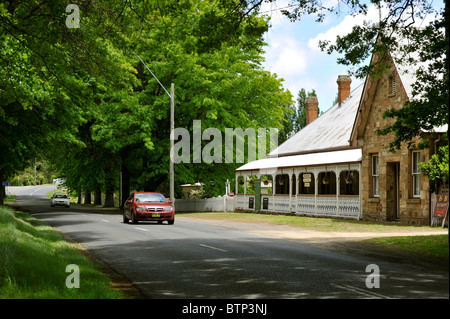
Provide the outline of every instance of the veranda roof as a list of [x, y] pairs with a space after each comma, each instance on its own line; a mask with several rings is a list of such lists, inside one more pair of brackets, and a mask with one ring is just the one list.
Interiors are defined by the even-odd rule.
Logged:
[[317, 166], [353, 163], [362, 161], [362, 152], [360, 148], [356, 148], [354, 149], [350, 149], [338, 151], [322, 152], [288, 156], [267, 158], [250, 162], [236, 169], [236, 172], [245, 171], [254, 171], [258, 170], [263, 172], [266, 171], [274, 171], [278, 168], [305, 167], [306, 166]]

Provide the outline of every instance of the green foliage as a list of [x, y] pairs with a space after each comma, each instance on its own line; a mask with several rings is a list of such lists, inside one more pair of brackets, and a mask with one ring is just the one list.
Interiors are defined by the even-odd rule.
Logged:
[[131, 84], [136, 81], [130, 65], [120, 52], [112, 44], [123, 40], [115, 33], [105, 32], [115, 16], [104, 13], [118, 11], [110, 1], [98, 1], [95, 8], [91, 5], [81, 6], [83, 19], [80, 29], [68, 29], [65, 24], [65, 3], [55, 0], [45, 2], [35, 1], [17, 2], [19, 1], [0, 2], [0, 150], [0, 180], [8, 179], [16, 172], [24, 169], [31, 160], [40, 155], [47, 155], [46, 149], [56, 143], [64, 144], [62, 150], [70, 148], [70, 144], [82, 145], [77, 136], [78, 127], [88, 120], [89, 111], [96, 103], [99, 93], [108, 88], [112, 90], [131, 88]]
[[[192, 120], [202, 120], [202, 128], [217, 127], [223, 135], [225, 128], [278, 128], [286, 137], [300, 128], [302, 110], [294, 108], [291, 94], [283, 89], [282, 80], [262, 68], [264, 45], [263, 35], [269, 28], [269, 18], [256, 14], [263, 0], [223, 0], [215, 2], [194, 0], [145, 1], [141, 2], [99, 0], [80, 4], [81, 26], [78, 30], [65, 27], [65, 4], [57, 0], [43, 1], [4, 1], [0, 5], [0, 93], [0, 179], [6, 179], [24, 168], [37, 155], [46, 156], [72, 189], [92, 191], [100, 189], [110, 195], [116, 188], [120, 170], [128, 187], [143, 190], [159, 190], [167, 193], [169, 161], [169, 97], [134, 54], [138, 53], [165, 87], [175, 84], [175, 127], [187, 128], [192, 135]], [[418, 73], [418, 81], [414, 97], [403, 111], [385, 115], [400, 119], [392, 129], [400, 142], [432, 127], [444, 124], [448, 116], [447, 100], [448, 62], [448, 46], [442, 30], [446, 27], [444, 16], [419, 0], [408, 2], [407, 7], [421, 9], [409, 11], [400, 24], [398, 17], [407, 11], [398, 10], [401, 1], [391, 1], [391, 12], [380, 25], [385, 32], [380, 45], [375, 41], [381, 29], [370, 25], [355, 28], [351, 34], [338, 37], [336, 45], [322, 44], [324, 51], [346, 53], [340, 63], [355, 65], [362, 62], [372, 51], [393, 52], [407, 62], [430, 62], [427, 68]], [[223, 164], [181, 163], [175, 166], [176, 184], [204, 181], [208, 196], [222, 194], [225, 180], [234, 175], [234, 169], [242, 163], [228, 164], [223, 160]], [[322, 0], [294, 2], [285, 13], [294, 21], [306, 14], [316, 14], [319, 22], [330, 12], [338, 12], [340, 7], [328, 7]], [[419, 30], [409, 28], [408, 19], [420, 17], [436, 12], [435, 22], [426, 28]], [[345, 0], [351, 13], [367, 12], [366, 3]], [[410, 40], [411, 45], [399, 46], [397, 34]], [[420, 51], [416, 61], [406, 60], [416, 48]], [[368, 71], [361, 67], [356, 73], [362, 76]]]
[[[268, 20], [252, 15], [243, 21], [238, 13], [229, 11], [231, 2], [215, 4], [203, 1], [186, 1], [182, 3], [183, 10], [171, 7], [170, 3], [158, 7], [153, 13], [158, 15], [151, 28], [144, 24], [132, 32], [134, 38], [139, 40], [132, 43], [133, 49], [146, 63], [167, 90], [172, 81], [175, 85], [175, 127], [186, 128], [193, 137], [193, 120], [201, 120], [202, 130], [210, 127], [219, 129], [224, 137], [225, 128], [281, 128], [284, 106], [291, 102], [291, 95], [283, 90], [280, 79], [262, 69], [263, 33], [268, 29]], [[135, 189], [160, 191], [168, 195], [170, 100], [165, 91], [134, 55], [134, 63], [140, 83], [134, 87], [132, 92], [121, 92], [105, 95], [99, 105], [99, 112], [92, 130], [92, 138], [111, 152], [113, 157], [120, 157], [121, 167], [129, 172], [131, 188]], [[180, 163], [175, 165], [175, 185], [200, 181], [205, 182], [205, 190], [210, 197], [223, 193], [223, 183], [232, 176], [238, 164], [226, 164], [223, 151], [222, 163]], [[202, 141], [203, 147], [209, 141]]]
[[[68, 29], [65, 24], [65, 4], [55, 0], [42, 2], [36, 0], [24, 2], [8, 2], [0, 4], [0, 33], [2, 45], [0, 49], [0, 127], [1, 133], [0, 148], [7, 151], [0, 154], [0, 179], [5, 179], [19, 170], [23, 170], [35, 156], [47, 157], [58, 176], [64, 178], [68, 187], [78, 193], [99, 190], [111, 195], [118, 187], [118, 177], [121, 170], [127, 188], [143, 190], [159, 190], [167, 194], [169, 159], [169, 97], [134, 54], [138, 53], [166, 88], [175, 82], [175, 126], [187, 128], [192, 134], [192, 120], [202, 120], [202, 128], [215, 127], [224, 134], [225, 128], [281, 128], [285, 106], [292, 104], [291, 95], [282, 88], [282, 80], [262, 68], [264, 42], [263, 37], [269, 26], [268, 19], [257, 15], [241, 1], [229, 0], [214, 2], [193, 0], [132, 2], [99, 0], [80, 4], [80, 29]], [[205, 191], [211, 196], [221, 194], [226, 179], [232, 177], [237, 164], [182, 163], [175, 166], [176, 184], [205, 181]]]
[[419, 166], [423, 174], [427, 176], [431, 183], [430, 191], [438, 193], [440, 184], [449, 184], [449, 160], [448, 145], [439, 148], [439, 152], [431, 156], [431, 157], [428, 163], [419, 163]]
[[205, 191], [201, 188], [199, 189], [195, 189], [190, 191], [190, 196], [188, 197], [195, 199], [202, 199], [207, 197], [207, 195]]
[[[285, 141], [306, 126], [306, 100], [307, 96], [317, 96], [314, 89], [307, 93], [303, 87], [298, 93], [296, 102], [296, 105], [288, 105], [285, 109], [283, 127], [279, 133], [279, 145]], [[318, 108], [318, 116], [320, 112]]]
[[[23, 186], [34, 185], [34, 181], [35, 165], [34, 161], [32, 161], [31, 165], [26, 168], [22, 171], [18, 172], [15, 176], [11, 177], [9, 181], [9, 185], [14, 186]], [[37, 185], [48, 184], [52, 184], [54, 176], [52, 176], [51, 169], [47, 161], [43, 161], [37, 160], [36, 165], [36, 181]]]

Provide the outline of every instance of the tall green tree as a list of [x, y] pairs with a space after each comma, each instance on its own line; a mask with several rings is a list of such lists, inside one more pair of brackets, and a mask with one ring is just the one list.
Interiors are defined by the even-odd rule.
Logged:
[[[280, 130], [279, 135], [279, 143], [282, 143], [306, 126], [306, 102], [307, 96], [317, 96], [314, 89], [306, 94], [306, 90], [303, 88], [299, 90], [296, 101], [296, 105], [291, 105], [287, 107], [284, 116], [283, 129]], [[320, 110], [318, 108], [318, 115], [320, 114]]]
[[[299, 92], [297, 98], [297, 118], [295, 128], [296, 132], [297, 132], [306, 126], [306, 100], [308, 96], [312, 96], [317, 97], [317, 95], [314, 89], [308, 93], [302, 88]], [[320, 114], [320, 110], [318, 107], [318, 115]]]
[[129, 64], [112, 45], [124, 40], [110, 27], [117, 19], [115, 12], [120, 12], [118, 3], [98, 0], [95, 4], [84, 2], [80, 4], [82, 23], [79, 29], [69, 29], [66, 24], [66, 4], [56, 0], [45, 1], [10, 1], [0, 3], [0, 122], [1, 132], [0, 147], [2, 151], [0, 155], [0, 179], [4, 180], [22, 168], [46, 146], [57, 141], [68, 143], [78, 142], [75, 135], [78, 126], [83, 124], [87, 109], [95, 105], [95, 88], [107, 86], [116, 89], [124, 89], [133, 82], [134, 74], [130, 71]]
[[[285, 104], [291, 103], [291, 95], [283, 89], [281, 80], [263, 69], [261, 65], [264, 43], [262, 36], [268, 29], [268, 19], [253, 15], [241, 22], [238, 15], [229, 15], [229, 7], [224, 4], [201, 1], [184, 1], [178, 6], [171, 6], [170, 2], [159, 6], [152, 11], [139, 13], [143, 18], [158, 17], [150, 27], [142, 24], [132, 32], [134, 41], [129, 45], [129, 53], [136, 52], [148, 66], [165, 88], [169, 89], [171, 83], [175, 83], [175, 127], [186, 128], [193, 140], [193, 120], [201, 120], [201, 131], [210, 128], [217, 128], [224, 138], [226, 128], [280, 128]], [[101, 101], [97, 124], [93, 126], [94, 139], [105, 145], [121, 158], [122, 170], [129, 180], [126, 184], [133, 188], [148, 190], [158, 190], [168, 195], [168, 187], [170, 119], [170, 100], [164, 89], [133, 53], [140, 83], [130, 92], [112, 94]], [[223, 183], [234, 174], [234, 170], [239, 163], [225, 163], [225, 151], [221, 154], [222, 163], [195, 163], [192, 156], [190, 163], [175, 164], [175, 184], [204, 181], [210, 197], [223, 192]], [[202, 148], [209, 142], [201, 140]]]

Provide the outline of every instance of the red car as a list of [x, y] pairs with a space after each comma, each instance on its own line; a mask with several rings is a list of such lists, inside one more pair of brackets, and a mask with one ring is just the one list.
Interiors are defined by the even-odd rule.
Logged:
[[162, 194], [153, 192], [133, 192], [124, 204], [123, 213], [123, 222], [128, 223], [131, 219], [132, 223], [136, 223], [139, 221], [156, 221], [161, 224], [163, 221], [167, 221], [169, 225], [174, 224], [175, 218], [175, 210], [170, 201], [167, 200]]

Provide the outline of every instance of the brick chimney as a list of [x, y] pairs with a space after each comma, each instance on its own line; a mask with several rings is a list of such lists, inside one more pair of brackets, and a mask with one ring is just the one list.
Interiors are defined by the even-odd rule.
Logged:
[[339, 106], [350, 96], [351, 84], [352, 81], [349, 75], [339, 75], [337, 80], [338, 88], [338, 104]]
[[306, 99], [306, 125], [307, 125], [313, 121], [318, 117], [318, 100], [316, 96], [307, 96]]

